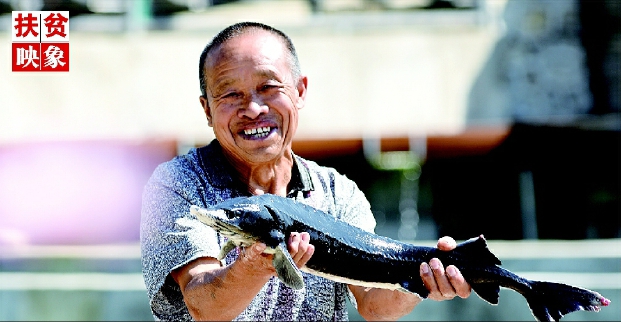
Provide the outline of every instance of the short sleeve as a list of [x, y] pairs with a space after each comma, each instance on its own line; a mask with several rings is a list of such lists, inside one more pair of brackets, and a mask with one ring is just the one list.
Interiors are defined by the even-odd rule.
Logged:
[[371, 206], [363, 192], [359, 189], [356, 183], [345, 176], [338, 173], [334, 175], [334, 195], [337, 212], [340, 219], [364, 230], [373, 233], [376, 225], [375, 219], [371, 210]]
[[[216, 232], [196, 219], [189, 211], [191, 204], [206, 206], [199, 190], [199, 175], [188, 165], [188, 161], [179, 157], [159, 166], [154, 172], [144, 189], [141, 219], [141, 245], [143, 273], [153, 313], [156, 318], [169, 319], [173, 317], [182, 318], [179, 314], [188, 316], [179, 287], [169, 276], [170, 272], [200, 257], [216, 257], [220, 249], [218, 237]], [[173, 312], [182, 308], [184, 312]]]

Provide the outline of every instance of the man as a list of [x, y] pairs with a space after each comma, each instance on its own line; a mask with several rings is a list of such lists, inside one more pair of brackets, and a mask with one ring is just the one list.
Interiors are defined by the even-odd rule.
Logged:
[[[296, 199], [369, 231], [373, 231], [375, 224], [368, 201], [353, 182], [330, 168], [325, 168], [293, 154], [290, 146], [298, 124], [298, 110], [304, 107], [308, 79], [301, 74], [295, 50], [289, 38], [274, 28], [256, 23], [239, 23], [222, 30], [205, 49], [200, 57], [199, 72], [202, 93], [200, 102], [216, 137], [212, 143], [159, 166], [146, 186], [143, 201], [141, 234], [143, 270], [153, 313], [156, 319], [177, 320], [347, 320], [346, 300], [352, 293], [360, 313], [366, 319], [396, 319], [410, 312], [421, 300], [418, 296], [404, 292], [347, 285], [304, 273], [305, 288], [299, 291], [288, 288], [276, 278], [271, 256], [262, 253], [266, 246], [261, 243], [231, 253], [221, 262], [215, 259], [226, 239], [190, 216], [189, 208], [192, 204], [207, 207], [232, 197], [257, 195], [268, 193]], [[439, 260], [435, 259], [421, 266], [420, 272], [433, 300], [441, 300], [470, 295], [470, 287], [455, 267], [447, 267], [446, 273]], [[297, 266], [301, 267], [312, 257], [314, 248], [306, 231], [289, 235], [288, 249]], [[438, 247], [446, 251], [455, 247], [454, 239], [446, 238], [438, 241]]]

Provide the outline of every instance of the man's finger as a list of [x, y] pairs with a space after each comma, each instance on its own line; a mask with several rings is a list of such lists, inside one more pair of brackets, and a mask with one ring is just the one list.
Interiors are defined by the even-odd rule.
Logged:
[[300, 260], [296, 262], [297, 266], [301, 268], [303, 266], [308, 262], [314, 253], [315, 248], [314, 247], [312, 244], [309, 244], [307, 249], [306, 251], [300, 259]]
[[[314, 247], [310, 243], [310, 236], [306, 231], [301, 233], [292, 233], [288, 249], [295, 263], [299, 263], [302, 262], [302, 264], [299, 264], [300, 267], [308, 261], [314, 252]], [[308, 252], [311, 251], [311, 253]]]
[[432, 269], [433, 274], [438, 288], [441, 293], [443, 298], [450, 299], [454, 297], [456, 293], [453, 287], [447, 278], [446, 273], [442, 264], [436, 257], [430, 260], [429, 264]]
[[302, 232], [301, 234], [300, 232], [300, 238], [303, 242], [307, 244], [310, 243], [310, 234], [306, 232]]
[[471, 286], [467, 283], [457, 267], [453, 266], [454, 265], [450, 265], [445, 269], [451, 284], [457, 295], [462, 298], [468, 298], [471, 293]]
[[252, 245], [240, 249], [240, 253], [241, 260], [248, 261], [254, 261], [258, 258], [261, 257], [264, 251], [267, 247], [264, 243], [257, 242]]
[[437, 244], [437, 248], [443, 251], [449, 251], [453, 249], [457, 246], [456, 242], [453, 238], [448, 236], [444, 236], [439, 239]]
[[295, 244], [294, 248], [296, 249], [296, 253], [291, 253], [292, 257], [292, 258], [296, 263], [303, 257], [305, 252], [308, 247], [308, 243], [303, 240], [300, 233], [294, 239], [294, 244]]
[[293, 258], [295, 255], [299, 252], [300, 234], [296, 232], [292, 232], [289, 238], [288, 245], [288, 249]]
[[[312, 245], [310, 243], [310, 235], [306, 232], [302, 232], [299, 236], [300, 239], [298, 248], [298, 252], [294, 258], [295, 262], [298, 263], [306, 258], [305, 262], [306, 261], [310, 258], [307, 254]], [[313, 250], [314, 252], [314, 248], [313, 246]], [[298, 266], [302, 266], [304, 265], [300, 265]]]
[[422, 263], [420, 267], [420, 272], [421, 278], [423, 281], [428, 290], [432, 293], [436, 290], [437, 290], [437, 285], [432, 271], [430, 267], [427, 263]]

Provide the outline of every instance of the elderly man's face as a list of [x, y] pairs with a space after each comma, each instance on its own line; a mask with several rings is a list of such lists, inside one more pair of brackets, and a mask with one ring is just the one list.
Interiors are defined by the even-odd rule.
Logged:
[[201, 103], [217, 138], [227, 153], [238, 161], [257, 164], [274, 160], [282, 155], [289, 148], [298, 124], [298, 110], [303, 107], [307, 83], [306, 76], [294, 80], [289, 63], [286, 48], [278, 38], [265, 31], [250, 31], [227, 41], [211, 53], [207, 59], [205, 70], [207, 99], [201, 98]]

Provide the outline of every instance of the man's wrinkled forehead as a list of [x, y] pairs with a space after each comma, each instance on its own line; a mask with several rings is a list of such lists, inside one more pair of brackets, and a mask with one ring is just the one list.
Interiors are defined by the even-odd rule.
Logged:
[[284, 42], [276, 35], [267, 31], [255, 28], [250, 28], [233, 37], [228, 39], [218, 46], [213, 48], [209, 53], [206, 58], [205, 64], [206, 72], [217, 64], [225, 60], [234, 59], [248, 59], [251, 55], [256, 58], [277, 59], [287, 54]]

